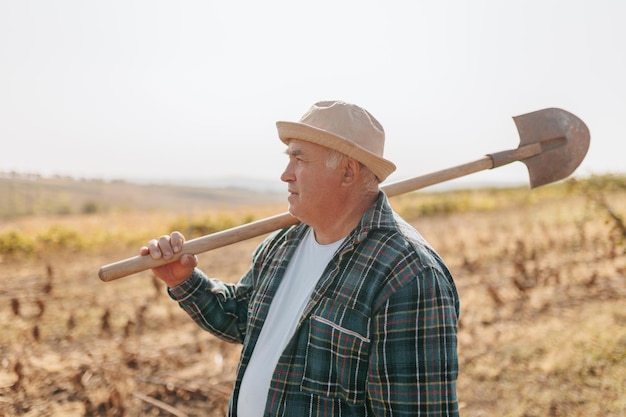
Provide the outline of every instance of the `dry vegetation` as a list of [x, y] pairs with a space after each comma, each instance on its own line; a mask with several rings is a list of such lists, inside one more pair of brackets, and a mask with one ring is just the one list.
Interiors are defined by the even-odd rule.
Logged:
[[[440, 194], [418, 193], [392, 199], [392, 205], [416, 226], [450, 264], [463, 302], [459, 338], [461, 375], [457, 384], [463, 417], [495, 416], [626, 416], [626, 229], [622, 220], [626, 214], [626, 190], [624, 178], [576, 181], [533, 190], [479, 190]], [[0, 242], [5, 241], [0, 264], [0, 416], [224, 416], [240, 348], [223, 342], [197, 328], [166, 295], [164, 289], [146, 272], [105, 284], [96, 277], [99, 266], [133, 255], [144, 239], [176, 227], [198, 232], [207, 231], [198, 225], [253, 220], [248, 212], [232, 208], [227, 217], [223, 211], [138, 213], [133, 211], [13, 218], [0, 224]], [[201, 266], [212, 274], [234, 282], [243, 272], [258, 238], [201, 255]], [[277, 213], [281, 206], [257, 208], [255, 218]], [[25, 251], [10, 247], [10, 240], [27, 240]]]

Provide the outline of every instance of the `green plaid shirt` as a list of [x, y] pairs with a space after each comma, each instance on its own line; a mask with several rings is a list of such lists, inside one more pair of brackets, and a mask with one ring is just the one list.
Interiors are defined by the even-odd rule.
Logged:
[[[457, 323], [459, 315], [459, 299], [452, 276], [439, 256], [434, 252], [417, 231], [393, 212], [385, 195], [381, 191], [376, 203], [366, 212], [357, 228], [351, 232], [325, 269], [290, 341], [280, 357], [271, 382], [264, 416], [302, 417], [307, 416], [458, 416], [456, 381], [458, 373], [457, 338]], [[170, 294], [198, 325], [225, 340], [244, 344], [228, 415], [236, 417], [239, 386], [275, 294], [289, 262], [309, 226], [300, 224], [271, 234], [255, 251], [251, 267], [236, 285], [208, 278], [197, 269], [188, 280], [170, 290]]]

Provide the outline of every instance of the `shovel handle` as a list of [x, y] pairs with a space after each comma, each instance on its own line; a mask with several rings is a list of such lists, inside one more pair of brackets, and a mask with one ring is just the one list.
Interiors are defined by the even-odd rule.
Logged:
[[480, 159], [460, 165], [421, 176], [400, 181], [386, 185], [380, 188], [390, 197], [395, 196], [413, 191], [454, 179], [480, 171], [493, 168], [493, 161], [490, 154]]
[[381, 187], [389, 197], [395, 196], [461, 177], [484, 170], [496, 168], [517, 161], [522, 161], [542, 153], [542, 145], [539, 143], [524, 145], [514, 149], [502, 151], [487, 155], [480, 159], [429, 174], [397, 182]]
[[[140, 255], [102, 266], [99, 270], [98, 275], [101, 280], [107, 282], [178, 260], [182, 255], [186, 253], [195, 255], [255, 237], [296, 224], [298, 220], [287, 212], [208, 235], [189, 240], [184, 243], [181, 251], [176, 255], [168, 260], [160, 259], [154, 259], [149, 255]], [[488, 155], [478, 160], [422, 176], [404, 180], [386, 185], [380, 188], [390, 197], [395, 196], [470, 174], [478, 171], [493, 168], [493, 159]]]

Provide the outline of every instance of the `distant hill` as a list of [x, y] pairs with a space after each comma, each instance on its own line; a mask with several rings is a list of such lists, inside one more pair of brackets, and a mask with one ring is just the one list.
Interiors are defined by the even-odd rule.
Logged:
[[251, 205], [270, 205], [285, 202], [285, 193], [252, 183], [246, 188], [243, 183], [230, 186], [198, 186], [174, 184], [148, 183], [137, 183], [118, 180], [109, 181], [92, 179], [77, 179], [69, 177], [45, 177], [37, 175], [10, 173], [12, 174], [0, 174], [0, 219], [31, 215], [59, 215], [83, 213], [140, 210], [182, 210], [235, 208]]
[[[231, 178], [205, 180], [207, 179], [122, 180], [80, 179], [63, 176], [46, 177], [38, 174], [8, 173], [0, 172], [0, 220], [33, 215], [58, 215], [119, 212], [144, 210], [153, 211], [172, 210], [182, 212], [190, 212], [198, 210], [225, 210], [257, 206], [281, 206], [286, 209], [286, 185], [278, 180], [272, 181], [261, 179]], [[426, 192], [435, 193], [454, 193], [455, 191], [487, 189], [528, 188], [528, 184], [484, 183], [457, 181], [453, 184], [445, 184], [429, 187]], [[590, 176], [593, 183], [604, 182], [624, 184], [624, 175]]]

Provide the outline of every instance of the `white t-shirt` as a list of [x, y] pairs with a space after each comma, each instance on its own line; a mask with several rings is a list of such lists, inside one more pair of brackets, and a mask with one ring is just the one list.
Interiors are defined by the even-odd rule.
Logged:
[[265, 409], [268, 392], [272, 376], [279, 358], [294, 333], [299, 320], [321, 275], [334, 254], [344, 239], [327, 245], [320, 245], [316, 241], [311, 228], [298, 247], [286, 270], [285, 274], [272, 302], [248, 366], [242, 380], [238, 400], [238, 417], [261, 417]]

